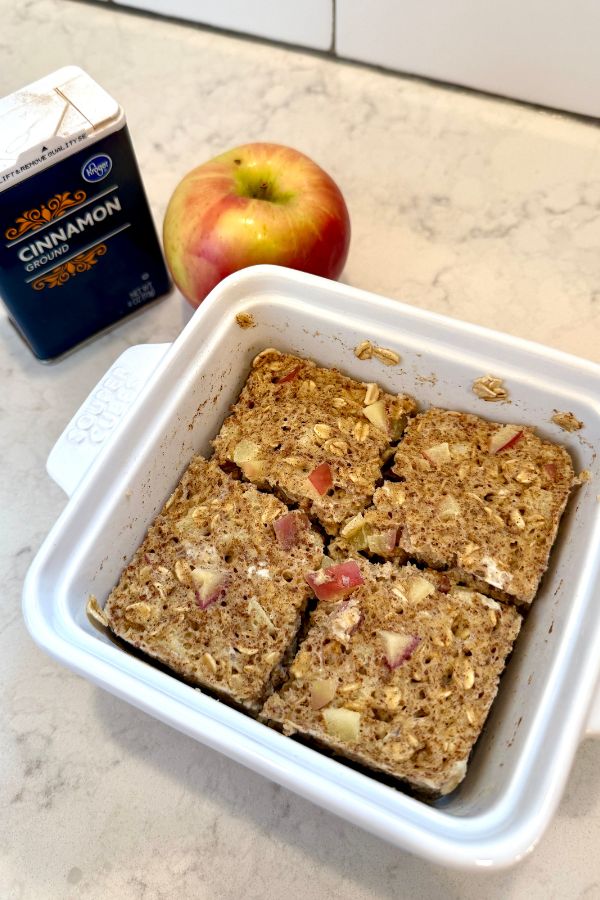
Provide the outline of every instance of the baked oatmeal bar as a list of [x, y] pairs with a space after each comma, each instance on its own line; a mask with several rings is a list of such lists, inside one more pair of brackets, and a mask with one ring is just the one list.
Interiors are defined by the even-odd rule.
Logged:
[[282, 502], [226, 475], [217, 465], [198, 456], [192, 462], [110, 595], [104, 611], [108, 626], [120, 637], [171, 668], [193, 684], [207, 687], [255, 712], [281, 674], [281, 661], [293, 645], [310, 592], [304, 576], [307, 570], [321, 565], [323, 541], [312, 529], [301, 511], [289, 512]]
[[408, 418], [416, 409], [413, 399], [403, 394], [395, 396], [382, 392], [377, 385], [360, 383], [333, 369], [320, 368], [314, 362], [268, 349], [258, 355], [242, 393], [214, 442], [215, 458], [221, 465], [236, 463], [246, 478], [262, 488], [273, 490], [287, 502], [296, 504], [321, 523], [329, 534], [335, 535], [341, 523], [357, 513], [368, 503], [381, 476], [381, 467], [390, 454], [390, 446], [400, 438]]
[[433, 567], [453, 567], [474, 586], [484, 590], [489, 586], [518, 603], [529, 604], [535, 596], [540, 580], [546, 569], [549, 555], [574, 479], [572, 462], [565, 448], [539, 438], [530, 427], [489, 422], [473, 415], [438, 409], [431, 409], [410, 420], [403, 439], [396, 452], [392, 472], [400, 478], [403, 497], [398, 510], [399, 546], [410, 556]]
[[480, 733], [497, 690], [499, 679], [521, 625], [521, 617], [514, 607], [449, 583], [441, 574], [389, 562], [377, 565], [361, 559], [332, 566], [308, 577], [321, 600], [311, 618], [310, 628], [290, 669], [290, 679], [266, 703], [260, 717], [279, 725], [285, 734], [298, 733], [347, 758], [407, 782], [417, 790], [433, 795], [448, 794], [465, 776], [468, 757]]

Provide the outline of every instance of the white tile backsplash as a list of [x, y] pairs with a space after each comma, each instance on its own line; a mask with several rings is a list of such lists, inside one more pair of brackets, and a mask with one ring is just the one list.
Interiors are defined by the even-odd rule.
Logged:
[[600, 34], [600, 2], [593, 0], [437, 0], [336, 0], [336, 28], [335, 51], [340, 56], [566, 110], [600, 116], [600, 55], [597, 50]]
[[265, 38], [322, 50], [331, 50], [333, 31], [333, 0], [115, 0], [117, 4], [184, 19], [201, 24], [237, 31]]
[[416, 0], [113, 0], [116, 4], [322, 51], [332, 51], [340, 57], [382, 66], [399, 72], [417, 75], [576, 113], [600, 117], [600, 55], [597, 50], [600, 33], [600, 0]]

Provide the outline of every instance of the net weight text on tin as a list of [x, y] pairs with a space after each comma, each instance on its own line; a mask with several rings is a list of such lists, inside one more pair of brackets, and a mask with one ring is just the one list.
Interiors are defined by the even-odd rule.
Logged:
[[156, 292], [152, 283], [149, 279], [148, 273], [143, 273], [141, 277], [142, 283], [129, 292], [129, 299], [127, 303], [128, 307], [133, 308], [156, 297]]

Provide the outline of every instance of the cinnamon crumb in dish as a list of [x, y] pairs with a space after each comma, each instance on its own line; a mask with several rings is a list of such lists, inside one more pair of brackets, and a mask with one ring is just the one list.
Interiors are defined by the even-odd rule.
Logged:
[[252, 314], [245, 312], [239, 312], [235, 317], [237, 324], [243, 329], [247, 329], [255, 327], [256, 323]]
[[579, 430], [584, 427], [584, 423], [575, 416], [572, 412], [566, 411], [562, 412], [556, 410], [554, 414], [551, 418], [551, 421], [565, 431], [572, 432]]

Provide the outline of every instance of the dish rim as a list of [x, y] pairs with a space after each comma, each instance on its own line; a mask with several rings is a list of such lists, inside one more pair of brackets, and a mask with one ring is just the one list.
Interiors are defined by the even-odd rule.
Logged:
[[[600, 647], [600, 626], [591, 634], [587, 656], [582, 664], [587, 681], [569, 709], [570, 732], [563, 736], [554, 766], [546, 775], [546, 789], [516, 825], [511, 820], [510, 790], [489, 812], [461, 820], [462, 836], [447, 827], [449, 819], [457, 825], [456, 818], [394, 790], [407, 817], [391, 816], [383, 804], [381, 789], [393, 790], [273, 731], [220, 703], [196, 691], [193, 708], [196, 718], [194, 729], [189, 722], [190, 705], [179, 689], [191, 690], [170, 676], [93, 638], [84, 631], [79, 635], [58, 620], [42, 613], [44, 583], [55, 552], [105, 471], [110, 453], [97, 457], [39, 551], [27, 575], [23, 593], [23, 608], [26, 624], [35, 641], [59, 661], [129, 702], [244, 764], [393, 843], [436, 862], [467, 869], [499, 869], [515, 863], [533, 848], [546, 826], [560, 798], [581, 733], [600, 670], [600, 658], [593, 664], [591, 646]], [[559, 367], [572, 388], [591, 396], [600, 419], [600, 412], [595, 397], [600, 395], [600, 366], [525, 340], [433, 313], [338, 283], [271, 266], [261, 266], [235, 273], [216, 287], [159, 363], [139, 397], [110, 446], [134, 429], [145, 403], [171, 370], [182, 346], [227, 304], [229, 315], [257, 306], [252, 291], [266, 281], [272, 286], [323, 291], [336, 300], [344, 298], [393, 315], [395, 328], [404, 320], [436, 327], [449, 334], [474, 337]], [[582, 593], [590, 593], [594, 566], [580, 575]], [[600, 536], [600, 514], [596, 514], [591, 536]], [[238, 744], [232, 748], [225, 738], [235, 732]], [[365, 797], [363, 780], [369, 783], [365, 791], [378, 797]], [[353, 802], [359, 792], [361, 804]]]

